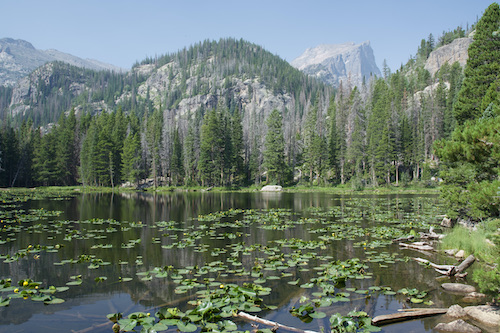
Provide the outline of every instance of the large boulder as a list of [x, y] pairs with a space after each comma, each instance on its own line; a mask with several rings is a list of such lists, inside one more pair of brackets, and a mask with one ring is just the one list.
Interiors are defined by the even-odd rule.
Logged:
[[462, 318], [466, 316], [467, 316], [467, 314], [463, 308], [460, 305], [456, 304], [454, 305], [452, 305], [448, 310], [446, 314], [450, 317], [455, 318]]
[[441, 285], [444, 290], [457, 293], [462, 293], [466, 294], [477, 291], [475, 290], [477, 289], [473, 286], [463, 284], [459, 283], [444, 283]]
[[462, 301], [466, 303], [474, 303], [478, 304], [478, 303], [483, 301], [487, 296], [487, 295], [482, 293], [476, 292], [472, 292], [466, 295], [465, 295]]
[[275, 185], [266, 185], [260, 190], [263, 192], [281, 192], [283, 190], [282, 187], [283, 186]]
[[477, 321], [487, 326], [500, 326], [500, 308], [496, 306], [486, 305], [482, 305], [480, 306], [473, 306], [465, 307], [464, 309], [468, 316]]

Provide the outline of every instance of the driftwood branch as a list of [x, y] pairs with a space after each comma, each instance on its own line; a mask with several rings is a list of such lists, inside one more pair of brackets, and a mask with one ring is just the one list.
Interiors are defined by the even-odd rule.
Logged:
[[392, 240], [393, 243], [398, 243], [402, 241], [408, 241], [414, 239], [415, 236], [411, 235], [410, 236], [397, 238]]
[[319, 333], [314, 331], [304, 330], [292, 327], [287, 326], [268, 320], [243, 312], [239, 311], [238, 316], [242, 318], [269, 326], [274, 327], [277, 329], [279, 328], [293, 332], [304, 333]]
[[457, 273], [461, 273], [475, 262], [475, 258], [473, 255], [469, 255], [466, 259], [459, 264], [456, 269]]
[[438, 234], [435, 232], [433, 227], [430, 227], [429, 231], [428, 233], [420, 232], [419, 234], [421, 239], [428, 239], [437, 240], [441, 239], [445, 237], [446, 236], [442, 234]]
[[440, 265], [433, 263], [426, 259], [420, 258], [411, 258], [415, 261], [430, 265], [437, 272], [443, 275], [450, 276], [461, 277], [465, 277], [468, 273], [461, 273], [474, 263], [475, 259], [474, 255], [470, 255], [457, 266], [451, 265]]
[[407, 311], [386, 315], [381, 315], [373, 318], [372, 323], [377, 326], [380, 326], [396, 322], [411, 320], [430, 316], [442, 314], [446, 313], [449, 310], [446, 308], [430, 308], [428, 309], [416, 309], [413, 311]]
[[427, 243], [423, 242], [417, 242], [409, 244], [403, 243], [399, 243], [399, 246], [424, 251], [434, 251], [434, 248]]

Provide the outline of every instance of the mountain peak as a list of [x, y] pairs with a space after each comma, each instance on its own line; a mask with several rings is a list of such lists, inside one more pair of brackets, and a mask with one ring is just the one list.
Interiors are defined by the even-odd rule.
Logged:
[[4, 46], [2, 47], [7, 47], [12, 45], [22, 47], [28, 49], [36, 50], [35, 49], [35, 47], [30, 43], [24, 40], [19, 39], [7, 38], [4, 38], [0, 39], [0, 45]]
[[60, 61], [68, 63], [75, 66], [96, 70], [103, 70], [124, 71], [118, 67], [93, 60], [79, 58], [75, 56], [52, 49], [50, 50], [38, 50], [30, 43], [24, 40], [9, 38], [2, 38], [0, 41], [0, 85], [14, 85], [18, 80], [27, 75], [37, 68], [48, 62], [55, 61]]
[[352, 84], [358, 86], [362, 84], [363, 78], [367, 78], [371, 75], [381, 76], [380, 70], [377, 67], [371, 46], [369, 41], [365, 41], [359, 44], [352, 42], [348, 42], [340, 44], [322, 44], [315, 47], [307, 49], [303, 54], [292, 61], [291, 65], [308, 74], [315, 76], [319, 79], [331, 85], [336, 86], [342, 81], [347, 81], [348, 77]]

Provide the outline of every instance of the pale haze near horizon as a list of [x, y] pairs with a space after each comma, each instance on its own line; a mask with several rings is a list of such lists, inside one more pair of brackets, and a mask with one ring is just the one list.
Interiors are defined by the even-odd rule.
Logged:
[[465, 29], [475, 23], [492, 1], [475, 0], [409, 1], [315, 1], [311, 2], [295, 1], [253, 1], [249, 2], [229, 1], [109, 1], [17, 0], [0, 2], [2, 17], [0, 21], [0, 38], [23, 39], [33, 44], [38, 50], [55, 49], [83, 58], [94, 59], [128, 69], [135, 63], [150, 57], [176, 52], [181, 49], [207, 39], [214, 40], [230, 37], [254, 43], [290, 62], [309, 48], [323, 44], [360, 43], [369, 40], [373, 49], [377, 64], [381, 70], [384, 58], [393, 72], [415, 55], [421, 39], [425, 39], [432, 33], [436, 41], [441, 34], [461, 26]]

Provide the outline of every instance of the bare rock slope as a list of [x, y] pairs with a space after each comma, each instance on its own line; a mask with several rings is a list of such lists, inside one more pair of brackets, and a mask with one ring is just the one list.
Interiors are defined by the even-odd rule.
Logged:
[[339, 85], [341, 81], [346, 85], [348, 81], [352, 85], [360, 86], [365, 78], [367, 81], [371, 75], [378, 76], [382, 75], [376, 64], [374, 55], [369, 41], [364, 42], [359, 44], [352, 42], [340, 44], [326, 44], [308, 49], [300, 56], [292, 61], [291, 65], [300, 70], [310, 75], [314, 76], [328, 84], [335, 86]]

